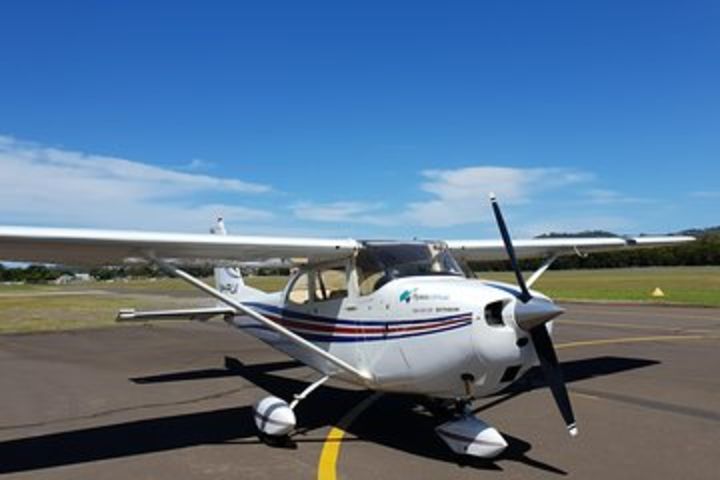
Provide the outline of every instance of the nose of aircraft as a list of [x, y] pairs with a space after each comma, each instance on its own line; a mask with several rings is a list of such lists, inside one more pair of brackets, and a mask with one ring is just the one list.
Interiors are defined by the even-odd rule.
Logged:
[[515, 307], [515, 322], [524, 330], [529, 331], [536, 326], [545, 324], [566, 311], [559, 307], [552, 302], [546, 299], [534, 297], [525, 303], [518, 301]]

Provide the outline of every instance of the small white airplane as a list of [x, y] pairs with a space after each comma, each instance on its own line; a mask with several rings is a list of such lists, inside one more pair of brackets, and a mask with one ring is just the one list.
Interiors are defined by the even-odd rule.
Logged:
[[[221, 218], [210, 235], [16, 227], [0, 227], [0, 259], [83, 265], [115, 265], [137, 261], [153, 263], [217, 299], [217, 307], [149, 312], [120, 311], [119, 320], [143, 320], [181, 317], [206, 319], [219, 314], [232, 326], [254, 336], [317, 371], [319, 378], [289, 402], [271, 395], [254, 405], [254, 420], [262, 435], [281, 438], [290, 434], [296, 425], [295, 406], [331, 377], [377, 391], [419, 394], [432, 399], [450, 414], [450, 419], [436, 427], [436, 433], [457, 453], [486, 458], [498, 456], [508, 445], [499, 432], [471, 414], [470, 401], [503, 390], [539, 362], [570, 435], [577, 435], [576, 423], [551, 338], [552, 320], [564, 311], [531, 287], [559, 256], [629, 248], [669, 245], [692, 241], [693, 237], [673, 236], [625, 238], [557, 238], [518, 240], [513, 244], [496, 200], [491, 196], [492, 206], [503, 241], [482, 240], [414, 241], [373, 241], [237, 236], [227, 235]], [[246, 285], [237, 266], [243, 262], [262, 262], [271, 259], [292, 263], [296, 268], [283, 291], [269, 294]], [[460, 262], [509, 258], [517, 280], [517, 285], [476, 279], [465, 274]], [[215, 263], [215, 288], [179, 269], [177, 262], [200, 261]], [[546, 262], [526, 281], [520, 271], [517, 258], [544, 257]]]

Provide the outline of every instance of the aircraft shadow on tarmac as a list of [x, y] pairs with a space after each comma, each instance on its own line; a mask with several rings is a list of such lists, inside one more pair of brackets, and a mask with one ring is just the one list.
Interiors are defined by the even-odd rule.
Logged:
[[[260, 443], [252, 418], [252, 406], [244, 406], [119, 423], [0, 442], [0, 473], [18, 472], [170, 450], [199, 445], [214, 444], [238, 445]], [[527, 456], [532, 447], [529, 443], [503, 432], [510, 446], [495, 462], [454, 455], [432, 431], [439, 421], [419, 405], [417, 398], [400, 395], [384, 395], [348, 428], [348, 443], [359, 441], [373, 442], [415, 455], [437, 459], [451, 464], [489, 470], [502, 470], [501, 462], [514, 461], [555, 474], [565, 475], [563, 470]], [[233, 358], [226, 358], [226, 368], [187, 371], [130, 379], [137, 384], [189, 381], [239, 375], [263, 389], [282, 398], [290, 398], [306, 386], [306, 382], [268, 373], [273, 371], [301, 366], [296, 362], [288, 361], [246, 366]], [[366, 391], [348, 390], [324, 385], [296, 408], [300, 426], [289, 443], [280, 447], [296, 448], [298, 443], [325, 441], [314, 432], [325, 426], [336, 424], [346, 412], [370, 394]], [[569, 382], [651, 366], [660, 362], [644, 359], [613, 357], [600, 357], [563, 363], [565, 378]], [[526, 380], [512, 386], [476, 410], [481, 411], [505, 401], [520, 393], [543, 386], [536, 372], [530, 370]]]

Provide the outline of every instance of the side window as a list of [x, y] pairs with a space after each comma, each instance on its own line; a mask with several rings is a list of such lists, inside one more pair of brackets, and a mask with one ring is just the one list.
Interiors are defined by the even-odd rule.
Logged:
[[319, 302], [324, 301], [347, 297], [348, 293], [347, 288], [346, 271], [344, 267], [335, 267], [319, 270], [317, 273], [315, 289], [315, 301]]
[[363, 271], [358, 269], [359, 277], [359, 287], [360, 295], [368, 295], [372, 293], [377, 290], [381, 286], [380, 281], [384, 276], [384, 271]]
[[358, 280], [359, 292], [361, 296], [369, 295], [382, 286], [383, 282], [387, 277], [383, 268], [376, 260], [365, 251], [361, 250], [356, 260]]
[[288, 295], [288, 299], [291, 303], [300, 304], [306, 304], [310, 302], [309, 279], [309, 274], [306, 272], [298, 276], [293, 283]]

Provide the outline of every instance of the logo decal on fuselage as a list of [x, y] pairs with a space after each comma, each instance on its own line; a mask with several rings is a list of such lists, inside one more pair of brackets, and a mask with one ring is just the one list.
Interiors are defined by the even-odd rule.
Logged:
[[415, 290], [406, 290], [401, 293], [399, 298], [400, 302], [410, 303], [413, 294]]
[[412, 301], [446, 301], [450, 299], [449, 295], [440, 294], [436, 294], [418, 293], [418, 288], [411, 289], [413, 290], [407, 289], [402, 292], [399, 297], [399, 301], [409, 304]]

